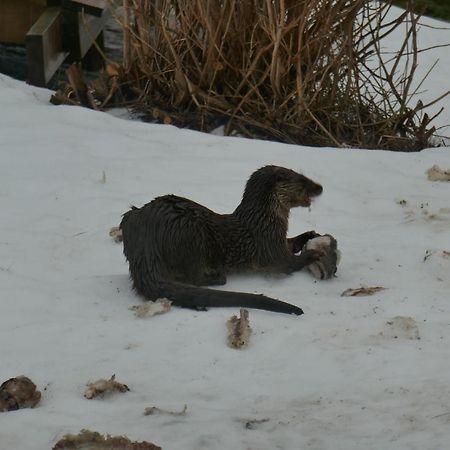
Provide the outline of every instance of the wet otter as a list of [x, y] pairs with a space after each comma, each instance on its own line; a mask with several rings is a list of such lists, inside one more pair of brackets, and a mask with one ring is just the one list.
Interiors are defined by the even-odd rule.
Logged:
[[294, 254], [316, 233], [308, 232], [287, 240], [288, 219], [290, 209], [297, 206], [310, 207], [312, 197], [322, 194], [322, 186], [295, 171], [275, 166], [265, 166], [253, 173], [247, 182], [241, 203], [233, 213], [220, 215], [190, 200], [172, 195], [159, 197], [140, 208], [134, 207], [124, 214], [120, 225], [123, 235], [124, 253], [129, 263], [130, 274], [136, 291], [150, 301], [164, 296], [178, 306], [199, 309], [210, 307], [238, 306], [299, 315], [304, 313], [299, 307], [265, 296], [246, 293], [222, 291], [196, 287], [202, 285], [223, 285], [226, 281], [226, 274], [234, 272], [257, 271], [276, 273], [289, 273], [300, 270], [315, 261], [322, 255], [320, 251], [306, 250], [299, 255]]

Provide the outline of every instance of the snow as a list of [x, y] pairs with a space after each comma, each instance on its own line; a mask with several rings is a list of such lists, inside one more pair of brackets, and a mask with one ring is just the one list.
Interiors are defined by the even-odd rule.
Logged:
[[[49, 105], [49, 91], [33, 88], [0, 74], [0, 255], [1, 312], [0, 317], [0, 382], [21, 374], [31, 377], [43, 394], [38, 407], [0, 414], [0, 450], [48, 450], [66, 433], [88, 429], [153, 442], [165, 449], [421, 449], [447, 449], [450, 441], [450, 259], [444, 251], [450, 251], [450, 183], [427, 181], [426, 170], [435, 164], [450, 169], [449, 149], [433, 149], [411, 154], [351, 149], [312, 148], [202, 134], [172, 127], [135, 122], [80, 108]], [[318, 282], [307, 271], [284, 277], [252, 275], [230, 277], [224, 289], [262, 293], [300, 305], [306, 313], [300, 317], [250, 310], [250, 324], [253, 330], [248, 349], [235, 351], [226, 346], [226, 320], [238, 310], [222, 308], [199, 312], [174, 308], [170, 313], [140, 320], [128, 309], [139, 302], [130, 285], [121, 244], [115, 244], [108, 234], [131, 204], [141, 205], [159, 194], [172, 193], [191, 198], [219, 212], [231, 212], [240, 200], [244, 184], [251, 172], [267, 163], [290, 167], [323, 184], [325, 192], [310, 208], [293, 210], [290, 223], [291, 236], [312, 229], [335, 236], [343, 256], [335, 279]], [[131, 388], [130, 392], [92, 400], [82, 397], [87, 383], [113, 375]], [[449, 50], [439, 49], [440, 66], [428, 83], [434, 97], [448, 89]], [[344, 289], [378, 285], [388, 289], [369, 297], [340, 297]], [[187, 416], [143, 415], [145, 408], [153, 405], [165, 410], [180, 411], [187, 404]], [[448, 108], [439, 123], [450, 123], [450, 99], [440, 102]], [[433, 43], [431, 35], [442, 36], [428, 29], [425, 36]]]

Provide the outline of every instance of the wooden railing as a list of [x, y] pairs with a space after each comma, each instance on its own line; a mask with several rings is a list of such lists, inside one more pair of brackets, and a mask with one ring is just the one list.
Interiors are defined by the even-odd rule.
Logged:
[[103, 28], [109, 16], [106, 0], [1, 0], [0, 5], [0, 42], [25, 45], [27, 50], [28, 66], [28, 80], [32, 85], [45, 86], [63, 62], [68, 58], [72, 60], [81, 60], [88, 52], [96, 39], [101, 45]]

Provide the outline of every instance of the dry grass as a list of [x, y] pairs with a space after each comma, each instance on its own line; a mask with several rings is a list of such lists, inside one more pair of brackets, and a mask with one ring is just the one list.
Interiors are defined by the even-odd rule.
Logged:
[[[221, 124], [225, 125], [225, 133], [279, 140], [283, 142], [316, 145], [349, 146], [414, 151], [430, 146], [430, 138], [435, 131], [424, 105], [414, 95], [423, 82], [414, 80], [420, 51], [417, 45], [418, 17], [409, 9], [392, 21], [385, 19], [392, 6], [388, 3], [376, 3], [363, 0], [195, 0], [124, 0], [124, 56], [125, 80], [138, 96], [138, 107], [154, 119], [207, 131]], [[402, 30], [404, 38], [396, 54], [383, 52], [382, 42]]]

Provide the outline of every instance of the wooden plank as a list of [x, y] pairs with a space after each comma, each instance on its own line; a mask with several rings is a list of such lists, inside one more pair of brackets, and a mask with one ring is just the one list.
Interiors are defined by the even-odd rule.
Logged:
[[26, 43], [30, 83], [39, 86], [45, 86], [62, 63], [68, 54], [63, 48], [62, 41], [62, 7], [52, 7], [46, 9], [29, 31], [26, 36]]
[[65, 20], [65, 44], [70, 53], [71, 57], [76, 60], [82, 59], [86, 54], [103, 29], [107, 21], [110, 17], [110, 11], [106, 8], [102, 13], [101, 17], [97, 17], [79, 12], [77, 13], [65, 10], [64, 14]]
[[103, 29], [110, 16], [109, 10], [104, 10], [101, 17], [86, 16], [85, 14], [79, 13], [80, 20], [79, 21], [80, 50], [81, 55], [83, 58], [90, 48], [92, 44], [96, 39]]
[[101, 18], [103, 11], [108, 7], [108, 2], [105, 0], [62, 0], [62, 6], [67, 9], [78, 12], [83, 11], [88, 14], [91, 14]]
[[85, 55], [82, 61], [82, 65], [85, 70], [90, 71], [97, 71], [101, 70], [104, 66], [104, 59], [102, 53], [102, 51], [104, 55], [105, 46], [104, 48], [104, 33], [102, 30], [95, 41], [97, 45], [92, 45]]
[[0, 0], [0, 42], [7, 43], [19, 44], [21, 45], [25, 43], [25, 37], [28, 30], [39, 17], [45, 9], [46, 4], [45, 0]]
[[88, 6], [99, 9], [103, 9], [102, 10], [106, 8], [108, 3], [107, 0], [67, 0], [73, 3], [78, 4], [82, 6]]

